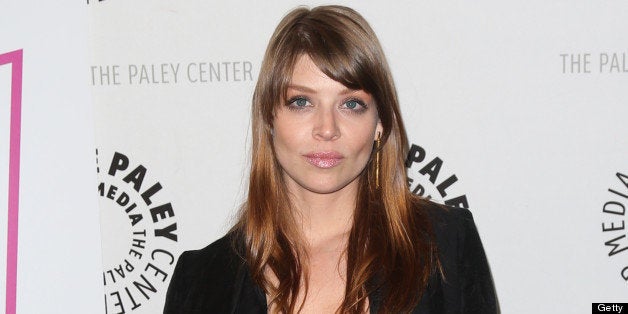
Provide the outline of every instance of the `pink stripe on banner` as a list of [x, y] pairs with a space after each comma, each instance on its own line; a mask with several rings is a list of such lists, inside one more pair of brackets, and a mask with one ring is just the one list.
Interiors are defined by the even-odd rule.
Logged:
[[7, 257], [6, 282], [6, 314], [16, 314], [16, 308], [17, 261], [18, 237], [18, 211], [19, 189], [20, 149], [21, 113], [22, 87], [22, 74], [23, 52], [21, 49], [0, 55], [0, 65], [11, 63], [12, 67], [11, 90], [10, 137], [9, 156], [9, 175], [8, 198]]

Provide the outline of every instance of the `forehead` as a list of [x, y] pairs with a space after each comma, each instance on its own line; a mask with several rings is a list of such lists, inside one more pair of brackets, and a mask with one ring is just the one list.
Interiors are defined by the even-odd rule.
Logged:
[[334, 80], [321, 71], [308, 55], [302, 55], [296, 60], [288, 86], [287, 85], [288, 92], [292, 90], [314, 93], [315, 92], [333, 92], [343, 94], [358, 92], [365, 92], [360, 90], [351, 89], [339, 82]]
[[290, 83], [298, 82], [299, 81], [320, 79], [323, 80], [327, 79], [332, 80], [326, 74], [322, 72], [309, 56], [310, 55], [305, 54], [301, 54], [297, 59], [292, 70], [291, 76]]

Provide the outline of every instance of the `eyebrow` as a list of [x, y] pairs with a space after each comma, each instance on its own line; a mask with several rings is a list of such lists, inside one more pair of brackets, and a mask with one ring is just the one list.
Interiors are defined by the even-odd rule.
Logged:
[[[295, 84], [290, 84], [286, 87], [289, 89], [294, 89], [303, 92], [312, 93], [316, 93], [316, 90], [306, 86]], [[351, 88], [346, 88], [339, 93], [344, 94], [350, 94], [358, 91], [360, 90], [349, 89]]]

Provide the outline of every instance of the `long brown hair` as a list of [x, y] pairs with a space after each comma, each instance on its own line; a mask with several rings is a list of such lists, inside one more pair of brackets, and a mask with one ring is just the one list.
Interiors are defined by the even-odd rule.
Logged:
[[[430, 276], [438, 264], [431, 226], [419, 200], [408, 191], [404, 160], [408, 150], [407, 137], [399, 109], [397, 95], [389, 68], [379, 41], [370, 26], [360, 14], [350, 8], [339, 6], [323, 6], [310, 9], [299, 7], [284, 17], [273, 34], [266, 51], [253, 97], [252, 112], [252, 155], [248, 197], [234, 230], [243, 237], [245, 244], [245, 256], [253, 279], [271, 298], [268, 302], [283, 313], [292, 313], [299, 309], [297, 298], [301, 287], [307, 287], [307, 260], [300, 233], [295, 222], [280, 165], [275, 157], [271, 132], [276, 108], [285, 101], [285, 94], [298, 56], [307, 54], [324, 74], [352, 89], [361, 89], [371, 94], [374, 98], [382, 126], [379, 175], [380, 187], [374, 185], [374, 164], [371, 160], [359, 178], [359, 186], [353, 223], [348, 240], [346, 286], [344, 299], [338, 311], [342, 313], [359, 313], [364, 311], [369, 293], [379, 285], [386, 288], [380, 306], [380, 312], [408, 312], [418, 303]], [[277, 286], [271, 283], [269, 274], [277, 278]]]

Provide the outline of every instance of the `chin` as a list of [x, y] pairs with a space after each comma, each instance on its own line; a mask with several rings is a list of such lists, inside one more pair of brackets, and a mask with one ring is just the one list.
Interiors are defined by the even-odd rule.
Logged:
[[308, 190], [311, 192], [319, 194], [330, 194], [338, 191], [342, 189], [342, 187], [336, 188], [338, 187], [331, 187], [333, 188], [327, 187], [306, 187], [304, 188]]
[[324, 182], [318, 182], [310, 184], [306, 184], [300, 185], [304, 188], [311, 192], [321, 194], [330, 194], [341, 190], [348, 186], [352, 182], [332, 182], [326, 181]]

